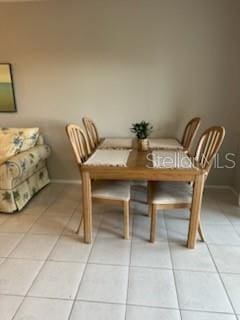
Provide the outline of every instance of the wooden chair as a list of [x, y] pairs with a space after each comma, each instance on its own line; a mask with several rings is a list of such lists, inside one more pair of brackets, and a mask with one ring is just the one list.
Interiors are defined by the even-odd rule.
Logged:
[[[92, 181], [92, 201], [100, 203], [108, 203], [116, 205], [122, 205], [124, 213], [123, 215], [124, 233], [124, 239], [129, 239], [129, 217], [130, 195], [130, 185], [128, 182], [116, 181]], [[73, 124], [66, 125], [66, 131], [74, 152], [77, 163], [81, 174], [81, 165], [88, 159], [91, 154], [91, 152], [88, 139], [84, 131], [78, 126]], [[79, 232], [83, 218], [82, 214], [81, 218], [77, 233]]]
[[198, 117], [196, 117], [189, 121], [185, 128], [183, 136], [181, 143], [181, 144], [185, 150], [189, 151], [191, 145], [194, 139], [199, 128], [201, 123], [201, 119]]
[[[193, 189], [192, 185], [184, 182], [149, 182], [149, 214], [151, 218], [151, 224], [150, 241], [154, 243], [156, 236], [156, 229], [157, 211], [160, 209], [165, 210], [172, 209], [185, 208], [191, 211], [192, 205], [192, 199]], [[225, 134], [225, 129], [222, 127], [211, 127], [205, 131], [202, 135], [200, 139], [196, 150], [195, 159], [199, 164], [206, 172], [206, 179], [208, 175], [213, 163], [214, 159], [222, 144]], [[199, 223], [199, 232], [201, 240], [204, 241], [204, 236], [202, 230], [200, 220]]]
[[95, 124], [90, 118], [85, 117], [82, 119], [84, 127], [86, 131], [90, 146], [92, 150], [95, 150], [98, 145], [99, 145], [100, 141], [100, 140], [99, 136], [98, 131]]
[[189, 153], [191, 145], [193, 141], [200, 126], [201, 120], [200, 118], [194, 118], [190, 121], [189, 121], [185, 128], [181, 141], [175, 138], [150, 138], [149, 140], [150, 148], [155, 149], [177, 150], [184, 150], [184, 151]]

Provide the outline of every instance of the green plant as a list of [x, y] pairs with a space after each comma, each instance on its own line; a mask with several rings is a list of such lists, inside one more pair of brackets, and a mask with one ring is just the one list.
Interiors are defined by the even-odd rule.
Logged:
[[145, 121], [141, 121], [140, 123], [133, 123], [131, 128], [130, 129], [131, 132], [135, 134], [138, 139], [146, 139], [151, 133], [153, 129], [153, 127], [150, 123]]

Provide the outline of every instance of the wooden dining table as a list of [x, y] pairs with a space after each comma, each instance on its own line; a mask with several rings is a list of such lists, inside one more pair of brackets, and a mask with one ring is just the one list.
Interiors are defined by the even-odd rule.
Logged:
[[188, 248], [195, 248], [198, 230], [204, 185], [205, 175], [205, 171], [196, 162], [189, 168], [177, 168], [165, 167], [157, 168], [153, 167], [151, 157], [151, 150], [145, 151], [139, 151], [136, 149], [132, 149], [129, 154], [126, 166], [93, 165], [82, 164], [81, 168], [82, 180], [82, 195], [84, 224], [84, 241], [89, 244], [92, 243], [92, 203], [91, 188], [92, 180], [116, 180], [163, 181], [176, 181], [193, 182], [192, 210], [190, 216], [187, 244]]

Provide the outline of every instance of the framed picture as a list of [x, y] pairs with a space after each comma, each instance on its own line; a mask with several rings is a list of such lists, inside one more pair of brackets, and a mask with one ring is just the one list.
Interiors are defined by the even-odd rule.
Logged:
[[11, 65], [8, 63], [0, 63], [0, 112], [16, 112], [16, 104], [14, 92], [13, 82]]

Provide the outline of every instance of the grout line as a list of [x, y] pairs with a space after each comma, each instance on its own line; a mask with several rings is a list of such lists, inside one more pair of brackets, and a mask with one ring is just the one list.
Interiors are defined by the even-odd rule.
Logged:
[[[178, 306], [180, 315], [180, 319], [183, 319], [180, 307], [180, 296], [177, 285], [176, 276], [174, 268], [174, 262], [171, 247], [169, 242], [168, 241], [168, 246], [171, 262], [173, 275], [174, 283], [176, 294]], [[164, 224], [166, 231], [167, 235], [167, 239], [169, 239], [169, 237], [167, 225], [165, 219], [165, 215], [164, 217], [165, 212], [166, 211], [162, 210]]]
[[0, 257], [1, 258], [8, 258], [13, 252], [22, 241], [24, 239], [26, 235], [25, 233], [22, 233], [22, 237], [20, 237], [20, 238], [14, 246], [8, 253], [7, 256], [3, 257]]
[[127, 320], [127, 304], [129, 296], [130, 277], [131, 269], [132, 253], [133, 243], [133, 239], [134, 221], [134, 213], [132, 211], [133, 209], [133, 207], [130, 202], [130, 210], [128, 211], [132, 212], [132, 219], [131, 227], [130, 238], [131, 236], [130, 244], [129, 257], [128, 274], [127, 286], [126, 299], [125, 311], [125, 315], [124, 319]]
[[[74, 301], [73, 299], [69, 299], [58, 297], [46, 297], [34, 295], [23, 296], [14, 294], [15, 295], [7, 294], [3, 294], [7, 296], [11, 296], [22, 297], [23, 299], [32, 298], [46, 300], [51, 300], [49, 301], [53, 300], [64, 301], [68, 301], [72, 302]], [[0, 295], [1, 297], [1, 293]]]
[[210, 255], [212, 259], [218, 274], [220, 280], [225, 291], [227, 297], [234, 313], [236, 316], [237, 314], [233, 304], [229, 294], [228, 293], [228, 292], [225, 285], [223, 280], [221, 276], [221, 274], [216, 263], [211, 251], [207, 243], [206, 244], [206, 245], [208, 249]]
[[[240, 232], [236, 229], [236, 225], [232, 223], [231, 219], [229, 219], [228, 215], [227, 215], [222, 207], [219, 202], [218, 199], [214, 199], [215, 202], [217, 207], [227, 220], [230, 224], [236, 233], [240, 240]], [[229, 246], [233, 246], [235, 247], [240, 246], [240, 243], [239, 245], [225, 244], [219, 244], [222, 245]], [[211, 245], [216, 245], [214, 244], [208, 243]]]
[[224, 210], [219, 203], [219, 202], [217, 199], [216, 202], [218, 208], [222, 214], [223, 214], [230, 224], [234, 229], [238, 235], [239, 235], [236, 229], [235, 230], [236, 224], [233, 224], [231, 220]]
[[27, 296], [27, 294], [32, 286], [35, 280], [38, 276], [40, 272], [45, 264], [45, 263], [43, 260], [42, 263], [32, 282], [29, 289], [27, 291], [25, 295], [24, 293], [23, 297], [22, 295], [23, 299], [19, 306], [16, 310], [12, 318], [14, 320], [15, 317], [18, 312], [23, 304], [25, 299]]
[[[189, 269], [174, 268], [160, 267], [148, 266], [134, 265], [130, 265], [130, 267], [131, 268], [142, 269], [159, 270], [172, 271], [172, 270], [176, 271], [187, 272], [195, 273], [214, 274], [218, 274], [218, 271]], [[78, 260], [80, 261], [72, 260], [56, 260], [47, 258], [47, 260], [41, 259], [25, 258], [5, 257], [0, 257], [0, 259], [3, 259], [2, 264], [4, 260], [20, 260], [25, 261], [46, 262], [62, 263], [81, 264], [85, 264], [87, 260]], [[129, 265], [117, 264], [102, 263], [94, 262], [88, 262], [87, 264], [90, 265], [108, 266], [117, 267], [128, 267]], [[220, 274], [235, 275], [240, 275], [240, 271], [239, 273], [235, 272], [220, 272]], [[59, 238], [58, 240], [55, 242], [59, 242]], [[49, 253], [52, 253], [52, 249], [51, 252]], [[53, 249], [54, 251], [54, 246]]]
[[[100, 221], [101, 222], [103, 218], [103, 216], [102, 216], [99, 223], [96, 235], [92, 242], [90, 251], [89, 252], [87, 260], [85, 264], [84, 271], [83, 269], [82, 276], [78, 285], [74, 299], [72, 306], [72, 307], [68, 316], [67, 320], [70, 320], [73, 312], [76, 301], [78, 301], [77, 299], [78, 293], [79, 295], [80, 288], [84, 278], [88, 265], [93, 248], [99, 232]], [[82, 228], [84, 223], [83, 221]], [[92, 213], [93, 215], [93, 211], [92, 209]], [[92, 223], [93, 225], [93, 220]]]
[[[48, 258], [58, 242], [58, 240], [57, 240], [55, 244], [50, 251], [45, 261], [43, 261], [42, 265], [39, 269], [31, 284], [29, 288], [24, 296], [24, 298], [15, 312], [12, 318], [14, 320], [18, 312], [22, 306], [26, 297], [28, 296], [28, 294], [33, 286], [41, 271], [42, 271], [48, 260]], [[50, 202], [48, 206], [43, 210], [42, 214], [52, 205], [53, 201], [55, 201], [57, 200], [58, 192], [55, 198], [54, 196], [54, 200]], [[59, 192], [59, 195], [62, 191], [63, 193], [64, 188]], [[39, 219], [42, 215], [35, 221], [39, 220]], [[29, 233], [29, 229], [27, 233]], [[60, 234], [59, 237], [58, 239], [60, 238]], [[64, 228], [63, 229], [64, 231]]]
[[[89, 262], [89, 261], [93, 247], [99, 233], [101, 224], [103, 220], [104, 216], [102, 216], [99, 223], [97, 227], [97, 233], [94, 238], [92, 246], [88, 256], [87, 262], [81, 262], [76, 261], [76, 263], [81, 263], [86, 264], [77, 290], [74, 299], [49, 298], [43, 297], [35, 297], [33, 298], [47, 299], [60, 300], [73, 301], [72, 309], [71, 310], [68, 319], [70, 319], [74, 305], [75, 301], [87, 301], [89, 300], [77, 300], [77, 297], [87, 266], [91, 264], [100, 264], [102, 263], [93, 263]], [[231, 300], [221, 277], [221, 275], [226, 272], [220, 273], [217, 267], [214, 259], [209, 249], [209, 245], [220, 246], [232, 246], [239, 247], [239, 245], [215, 244], [214, 243], [210, 244], [206, 242], [206, 245], [209, 251], [214, 264], [216, 268], [217, 272], [210, 271], [190, 270], [181, 270], [187, 272], [192, 272], [213, 273], [218, 274], [225, 290], [235, 315], [236, 313]], [[60, 238], [64, 233], [70, 220], [71, 220], [78, 207], [77, 205], [73, 212], [68, 221], [59, 235], [55, 244], [50, 251], [48, 257], [44, 260], [39, 260], [44, 262], [43, 264], [33, 281], [31, 286], [28, 291], [30, 290], [45, 264], [48, 262], [49, 257], [53, 251], [58, 242]], [[54, 197], [55, 200], [49, 202], [48, 206], [44, 209], [39, 217], [35, 220], [33, 224], [27, 232], [23, 233], [25, 235], [20, 239], [20, 243], [24, 237], [28, 234], [35, 234], [29, 232], [32, 227], [49, 207], [56, 201], [58, 196], [68, 187], [66, 185], [62, 190], [57, 193]], [[178, 301], [179, 309], [159, 307], [155, 306], [154, 308], [165, 309], [180, 310], [185, 311], [190, 311], [217, 314], [217, 313], [226, 314], [231, 314], [233, 313], [228, 313], [207, 311], [197, 310], [181, 309]], [[129, 266], [129, 271], [132, 266], [131, 267], [132, 247], [134, 242], [133, 231], [133, 227], [136, 216], [133, 215], [132, 231]], [[174, 272], [182, 269], [175, 269], [172, 262], [172, 269], [168, 268], [135, 266], [139, 268], [171, 270]], [[234, 226], [224, 213], [217, 200], [214, 197], [214, 202], [217, 203], [218, 208], [229, 221], [234, 228]], [[168, 243], [171, 259], [172, 261], [172, 254], [170, 246], [171, 242], [176, 244], [176, 241], [170, 241], [168, 239], [162, 243]], [[93, 303], [98, 303], [117, 304], [115, 303], [98, 301], [88, 301]], [[166, 218], [163, 214], [165, 228], [168, 236], [169, 231], [166, 225]], [[16, 312], [15, 311], [14, 317], [15, 317], [21, 306], [24, 301], [24, 298], [23, 300]], [[14, 258], [8, 257], [8, 259], [35, 260], [33, 259], [28, 259]], [[128, 281], [127, 296], [128, 298], [129, 284], [129, 272], [128, 273]], [[61, 262], [75, 262], [73, 261], [59, 261], [51, 260], [49, 261]], [[178, 296], [177, 288], [174, 273], [174, 278], [177, 295]], [[18, 295], [23, 298], [32, 297], [25, 295], [24, 296]], [[153, 307], [141, 305], [141, 307], [153, 308]], [[17, 243], [13, 250], [20, 244]], [[7, 233], [11, 233], [15, 234], [15, 232], [5, 232]], [[125, 305], [133, 305], [127, 303], [127, 300]], [[226, 273], [229, 274], [238, 274], [236, 273]], [[2, 263], [6, 260], [4, 257]], [[17, 295], [12, 295], [8, 294], [11, 296], [19, 296]], [[110, 264], [101, 264], [103, 265], [108, 265]], [[66, 233], [65, 236], [69, 236]], [[126, 311], [125, 316], [126, 318]]]
[[221, 312], [209, 311], [205, 311], [193, 309], [179, 308], [180, 309], [172, 307], [156, 306], [141, 305], [131, 304], [127, 304], [127, 306], [131, 306], [147, 308], [152, 309], [168, 310], [183, 311], [195, 312], [205, 314], [205, 313], [214, 314], [230, 315], [234, 315], [234, 313]]
[[[142, 308], [152, 309], [167, 310], [182, 311], [195, 312], [201, 314], [210, 313], [208, 314], [234, 315], [236, 315], [234, 313], [226, 312], [221, 312], [209, 311], [203, 310], [205, 311], [200, 310], [183, 308], [180, 309], [172, 307], [158, 306], [140, 305], [128, 303], [126, 304], [113, 302], [101, 301], [97, 301], [80, 299], [75, 302], [83, 302], [95, 304], [95, 303], [99, 304], [117, 305], [128, 306], [132, 306]], [[25, 298], [34, 298], [44, 300], [50, 300], [65, 301], [74, 302], [74, 300], [72, 299], [56, 298], [46, 297], [30, 296], [29, 296]], [[16, 297], [22, 298], [24, 299], [25, 297], [20, 295], [14, 294], [0, 294], [0, 298], [1, 296]]]
[[94, 303], [93, 304], [95, 303], [100, 304], [115, 305], [122, 306], [126, 307], [126, 304], [123, 303], [103, 301], [94, 300], [82, 299], [78, 299], [74, 302]]
[[[28, 236], [35, 235], [44, 235], [53, 236], [57, 238], [55, 242], [53, 248], [58, 241], [60, 237], [60, 234], [47, 234], [35, 233], [31, 233], [30, 231], [32, 228], [48, 209], [52, 204], [53, 203], [56, 201], [56, 198], [53, 200], [54, 202], [49, 203], [49, 205], [44, 208], [46, 209], [43, 209], [41, 214], [34, 222], [28, 230], [27, 232], [23, 233], [23, 236], [16, 245], [9, 253], [6, 258], [10, 259], [14, 259], [14, 258], [15, 257], [10, 257], [10, 256], [21, 243], [23, 243], [24, 239]], [[45, 259], [25, 259], [28, 260], [45, 261]], [[15, 258], [15, 259], [20, 259], [25, 260], [24, 258]], [[56, 196], [57, 198], [57, 195]]]

